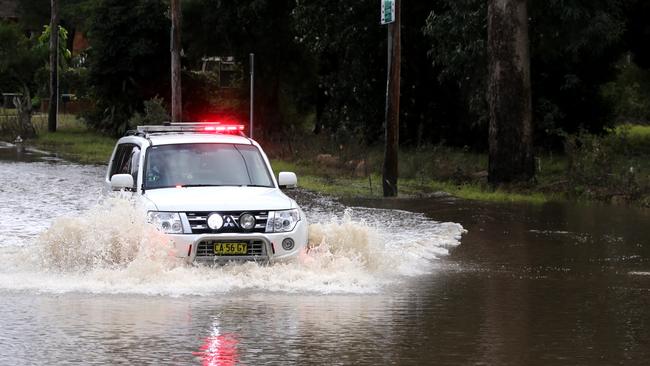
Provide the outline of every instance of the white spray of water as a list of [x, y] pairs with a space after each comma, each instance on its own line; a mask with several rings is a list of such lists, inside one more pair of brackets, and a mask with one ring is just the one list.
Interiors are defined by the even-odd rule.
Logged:
[[154, 262], [167, 267], [176, 265], [181, 262], [170, 256], [173, 248], [172, 243], [152, 225], [147, 223], [144, 209], [128, 199], [113, 197], [106, 200], [94, 208], [76, 217], [58, 217], [49, 228], [37, 240], [41, 247], [39, 251], [43, 270], [58, 270], [62, 272], [75, 272], [99, 269], [113, 269], [138, 264], [144, 261]]
[[[101, 293], [123, 293], [178, 296], [187, 295], [206, 295], [248, 290], [330, 293], [371, 293], [415, 275], [431, 270], [432, 260], [447, 253], [448, 248], [458, 245], [464, 229], [458, 224], [433, 222], [420, 215], [400, 211], [378, 210], [368, 215], [385, 224], [383, 227], [355, 218], [357, 211], [347, 209], [340, 215], [311, 224], [309, 230], [309, 249], [292, 262], [263, 265], [255, 263], [233, 263], [216, 267], [194, 266], [170, 255], [172, 246], [168, 238], [146, 222], [145, 211], [129, 200], [118, 198], [109, 198], [93, 208], [72, 217], [59, 217], [32, 245], [0, 251], [0, 289], [16, 291], [30, 291], [54, 293], [78, 292]], [[418, 224], [400, 231], [390, 224], [390, 216], [398, 221], [409, 220]]]

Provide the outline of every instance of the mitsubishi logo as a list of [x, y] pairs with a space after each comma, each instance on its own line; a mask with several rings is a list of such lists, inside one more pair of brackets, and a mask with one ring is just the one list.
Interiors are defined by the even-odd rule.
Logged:
[[228, 215], [226, 216], [224, 216], [224, 220], [223, 227], [226, 228], [235, 228], [239, 226], [233, 217], [234, 216]]

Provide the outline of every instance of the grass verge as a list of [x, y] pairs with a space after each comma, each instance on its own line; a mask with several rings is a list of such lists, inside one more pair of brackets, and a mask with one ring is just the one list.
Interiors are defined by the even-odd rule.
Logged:
[[[398, 180], [400, 197], [425, 197], [443, 192], [460, 198], [494, 202], [523, 202], [537, 204], [565, 199], [562, 194], [554, 193], [544, 193], [518, 188], [519, 192], [503, 189], [494, 189], [486, 184], [468, 182], [460, 183], [430, 179], [421, 178], [403, 178]], [[304, 162], [298, 163], [273, 159], [272, 164], [274, 172], [287, 171], [294, 171], [299, 177], [299, 186], [311, 190], [331, 195], [343, 197], [383, 197], [380, 174], [371, 174], [366, 177], [356, 177], [346, 176], [345, 173], [339, 174], [329, 168], [316, 173], [316, 167]]]
[[[38, 113], [32, 117], [32, 121], [37, 133], [37, 138], [26, 140], [25, 144], [39, 149], [52, 152], [68, 160], [85, 164], [107, 164], [117, 139], [104, 135], [88, 129], [83, 122], [79, 120], [73, 115], [60, 115], [58, 125], [57, 132], [52, 133], [47, 130], [47, 114]], [[16, 114], [7, 108], [3, 120], [8, 121]], [[12, 141], [15, 136], [4, 136], [5, 140]]]
[[34, 117], [34, 122], [38, 135], [36, 139], [29, 141], [29, 144], [43, 150], [55, 152], [65, 159], [85, 164], [107, 164], [116, 142], [115, 138], [103, 135], [88, 129], [83, 122], [70, 115], [65, 115], [60, 118], [57, 132], [52, 133], [47, 131], [47, 115], [40, 115]]

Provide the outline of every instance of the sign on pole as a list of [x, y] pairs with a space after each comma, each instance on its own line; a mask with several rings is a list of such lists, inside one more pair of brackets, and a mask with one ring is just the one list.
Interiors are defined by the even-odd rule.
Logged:
[[392, 23], [395, 21], [395, 0], [381, 0], [381, 24], [383, 25], [387, 24]]

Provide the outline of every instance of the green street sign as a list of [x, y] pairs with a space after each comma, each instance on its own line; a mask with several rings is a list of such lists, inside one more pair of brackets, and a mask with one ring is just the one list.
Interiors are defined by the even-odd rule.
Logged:
[[381, 0], [381, 23], [382, 25], [392, 23], [395, 21], [395, 0]]

